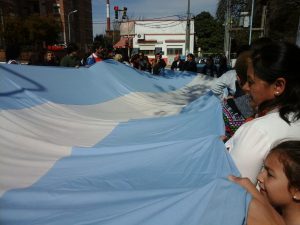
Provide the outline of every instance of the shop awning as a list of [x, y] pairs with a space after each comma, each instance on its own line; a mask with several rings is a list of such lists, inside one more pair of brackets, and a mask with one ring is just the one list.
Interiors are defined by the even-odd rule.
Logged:
[[121, 39], [112, 47], [117, 48], [128, 48], [126, 47], [132, 48], [132, 39], [134, 38], [130, 37], [129, 38], [125, 37], [121, 37]]

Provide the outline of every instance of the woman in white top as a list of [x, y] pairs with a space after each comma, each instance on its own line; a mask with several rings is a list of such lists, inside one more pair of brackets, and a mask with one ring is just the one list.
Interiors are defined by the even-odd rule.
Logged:
[[299, 69], [300, 61], [300, 50], [296, 45], [285, 43], [272, 43], [254, 51], [249, 60], [247, 83], [243, 88], [249, 93], [253, 105], [257, 105], [259, 117], [241, 126], [236, 132], [225, 144], [229, 151], [243, 177], [248, 177], [254, 183], [256, 183], [256, 178], [262, 167], [264, 159], [270, 150], [279, 143], [288, 140], [300, 140], [300, 73]]

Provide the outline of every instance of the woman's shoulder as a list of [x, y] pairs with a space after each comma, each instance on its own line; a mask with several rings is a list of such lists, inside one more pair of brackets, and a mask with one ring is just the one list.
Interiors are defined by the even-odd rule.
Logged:
[[263, 128], [267, 126], [268, 127], [273, 127], [274, 125], [278, 126], [278, 124], [283, 124], [283, 126], [285, 122], [287, 126], [288, 124], [280, 117], [278, 112], [273, 112], [268, 114], [267, 114], [263, 116], [256, 118], [253, 119], [249, 121], [242, 125], [246, 127], [251, 127], [253, 126], [259, 128], [259, 127], [263, 127]]
[[[286, 138], [291, 138], [293, 139], [299, 136], [300, 130], [300, 120], [294, 122], [290, 124], [289, 124], [280, 117], [279, 112], [273, 112], [258, 118], [256, 118], [242, 125], [239, 129], [244, 130], [251, 130], [254, 132], [259, 132], [269, 137], [269, 138], [277, 140], [277, 139]], [[300, 139], [300, 137], [297, 138]]]
[[[275, 110], [271, 112], [266, 114], [266, 115], [256, 118], [255, 119], [250, 121], [256, 125], [265, 124], [269, 124], [269, 123], [278, 125], [281, 124], [289, 127], [290, 126], [300, 126], [300, 120], [295, 121], [290, 124], [289, 124], [284, 120], [280, 117], [280, 115], [278, 111]], [[293, 114], [291, 114], [287, 117], [292, 118], [293, 118]]]

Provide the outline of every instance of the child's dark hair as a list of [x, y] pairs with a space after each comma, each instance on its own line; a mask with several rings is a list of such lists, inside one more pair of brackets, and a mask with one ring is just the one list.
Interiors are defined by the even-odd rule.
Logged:
[[300, 188], [300, 141], [287, 141], [278, 145], [270, 151], [272, 152], [270, 153], [275, 153], [279, 154], [279, 160], [283, 165], [285, 174], [288, 179], [289, 183], [289, 188], [293, 187], [296, 188]]

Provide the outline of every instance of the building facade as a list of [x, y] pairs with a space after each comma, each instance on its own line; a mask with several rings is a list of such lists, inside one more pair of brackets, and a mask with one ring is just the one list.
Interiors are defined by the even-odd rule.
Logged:
[[190, 36], [189, 38], [190, 42], [188, 49], [186, 45], [186, 40], [187, 20], [139, 20], [137, 21], [132, 21], [122, 22], [120, 26], [120, 32], [121, 38], [119, 47], [122, 47], [122, 43], [126, 43], [124, 47], [128, 47], [132, 48], [132, 53], [138, 52], [142, 52], [150, 58], [154, 58], [155, 53], [160, 52], [163, 54], [163, 58], [167, 61], [168, 64], [171, 64], [176, 54], [182, 55], [186, 55], [188, 53], [192, 53], [194, 49], [194, 22], [195, 21], [191, 20], [190, 27]]
[[30, 15], [34, 14], [38, 14], [42, 16], [51, 16], [55, 17], [57, 21], [61, 24], [61, 31], [59, 37], [58, 43], [65, 44], [70, 42], [74, 42], [78, 44], [82, 49], [87, 49], [87, 46], [93, 42], [92, 19], [92, 7], [91, 0], [0, 0], [0, 15], [2, 30], [5, 26], [5, 18], [13, 16], [20, 16], [21, 18], [25, 18]]

